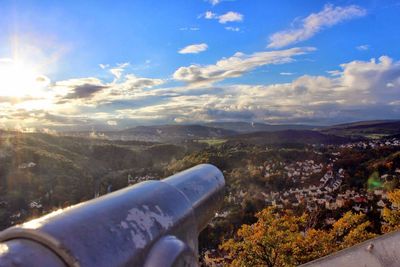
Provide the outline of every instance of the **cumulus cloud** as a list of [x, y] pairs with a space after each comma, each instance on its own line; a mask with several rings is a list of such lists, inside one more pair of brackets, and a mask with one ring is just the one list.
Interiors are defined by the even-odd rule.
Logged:
[[239, 22], [243, 21], [244, 17], [243, 15], [237, 12], [231, 11], [221, 15], [219, 15], [210, 11], [207, 11], [203, 14], [205, 15], [200, 15], [201, 18], [202, 16], [206, 19], [214, 19], [218, 20], [219, 23], [224, 24], [228, 23], [229, 22]]
[[73, 99], [90, 98], [95, 94], [100, 91], [108, 87], [104, 86], [91, 84], [82, 84], [84, 85], [79, 85], [73, 88], [73, 92], [70, 93], [63, 97], [65, 99]]
[[[46, 128], [64, 129], [98, 127], [102, 126], [106, 129], [121, 128], [135, 124], [170, 123], [192, 123], [219, 120], [238, 121], [236, 120], [282, 123], [332, 123], [348, 121], [374, 119], [395, 119], [400, 117], [400, 62], [383, 55], [381, 58], [364, 61], [356, 60], [339, 65], [334, 75], [303, 75], [285, 83], [251, 85], [247, 84], [222, 85], [214, 86], [209, 83], [204, 86], [187, 90], [187, 86], [177, 87], [156, 87], [163, 84], [166, 80], [125, 75], [119, 82], [107, 83], [99, 79], [93, 78], [76, 79], [58, 82], [51, 89], [55, 91], [56, 101], [69, 96], [64, 104], [54, 103], [55, 107], [69, 105], [64, 109], [51, 108], [47, 110], [43, 107], [36, 110], [20, 108], [19, 104], [0, 103], [1, 116], [0, 121], [2, 125], [20, 125], [26, 128], [33, 128], [40, 125]], [[200, 77], [213, 81], [237, 75], [257, 66], [290, 61], [294, 55], [309, 51], [288, 49], [285, 55], [255, 53], [250, 55], [238, 54], [209, 66], [197, 66]], [[98, 90], [83, 89], [87, 84], [106, 87]], [[76, 94], [78, 98], [71, 97], [72, 92]]]
[[301, 23], [297, 27], [272, 34], [269, 38], [268, 48], [279, 48], [300, 42], [309, 39], [322, 30], [337, 24], [341, 22], [359, 17], [365, 16], [367, 12], [361, 7], [354, 5], [347, 6], [343, 7], [335, 6], [329, 4], [325, 5], [323, 10], [317, 13], [313, 13], [301, 20]]
[[389, 56], [381, 56], [378, 61], [374, 58], [367, 62], [365, 61], [354, 61], [340, 65], [343, 69], [341, 80], [342, 83], [345, 88], [350, 88], [358, 94], [361, 93], [370, 95], [369, 101], [386, 101], [400, 98], [400, 62], [394, 62]]
[[146, 78], [138, 77], [132, 74], [130, 74], [125, 76], [125, 80], [122, 82], [116, 85], [112, 88], [112, 92], [115, 94], [120, 95], [120, 94], [127, 97], [130, 95], [135, 94], [140, 90], [142, 90], [148, 88], [152, 88], [160, 85], [164, 83], [164, 80], [160, 79]]
[[[35, 87], [31, 88], [32, 94], [28, 91], [23, 94], [16, 96], [0, 96], [0, 126], [11, 129], [18, 128], [24, 130], [32, 130], [38, 126], [46, 128], [46, 126], [57, 127], [61, 125], [67, 126], [73, 124], [81, 126], [88, 122], [88, 120], [74, 120], [72, 114], [76, 109], [76, 104], [80, 101], [86, 101], [93, 98], [108, 88], [100, 79], [94, 78], [73, 79], [51, 83], [47, 77], [42, 75], [32, 75], [36, 83], [45, 85], [40, 90], [36, 90]], [[67, 110], [68, 116], [63, 112], [61, 108], [57, 108], [62, 102], [67, 103], [71, 103]]]
[[59, 101], [62, 103], [69, 99], [88, 99], [93, 97], [94, 95], [102, 90], [108, 88], [101, 80], [91, 77], [86, 78], [76, 79], [71, 79], [63, 81], [56, 82], [52, 88], [59, 98]]
[[[295, 114], [302, 114], [303, 119], [310, 118], [329, 119], [340, 119], [340, 116], [345, 116], [353, 120], [371, 118], [377, 116], [383, 118], [396, 116], [395, 110], [388, 105], [393, 101], [400, 98], [400, 62], [394, 62], [388, 57], [384, 56], [377, 60], [373, 59], [369, 61], [354, 61], [341, 65], [340, 74], [332, 78], [321, 76], [311, 76], [305, 75], [296, 79], [292, 83], [278, 84], [248, 88], [240, 91], [243, 96], [248, 95], [248, 106], [254, 107], [261, 106], [263, 102], [266, 107], [271, 107], [276, 106], [275, 110], [289, 111], [292, 117]], [[387, 88], [387, 83], [391, 83], [393, 87]], [[381, 108], [381, 112], [377, 111]], [[370, 112], [375, 109], [376, 111]]]
[[130, 108], [117, 111], [122, 118], [144, 121], [171, 123], [176, 122], [197, 122], [219, 120], [236, 120], [259, 121], [281, 123], [337, 123], [351, 120], [376, 119], [392, 119], [400, 117], [400, 110], [396, 105], [400, 100], [400, 62], [396, 62], [385, 56], [378, 59], [373, 59], [369, 61], [353, 61], [340, 65], [336, 76], [318, 76], [304, 75], [288, 83], [281, 83], [266, 85], [248, 85], [242, 84], [207, 87], [209, 90], [185, 91], [170, 89], [176, 93], [166, 101], [134, 109]]
[[315, 50], [314, 48], [306, 47], [301, 48], [295, 48], [284, 50], [276, 51], [258, 52], [248, 55], [238, 52], [231, 57], [219, 60], [216, 64], [203, 66], [199, 65], [191, 65], [187, 67], [180, 67], [173, 75], [174, 79], [195, 85], [204, 85], [230, 78], [238, 77], [258, 67], [273, 64], [280, 64], [292, 62], [294, 56], [302, 55]]
[[206, 43], [203, 43], [199, 44], [195, 44], [189, 45], [178, 51], [178, 53], [183, 54], [197, 54], [201, 52], [206, 51], [208, 49], [208, 45]]
[[[241, 92], [253, 96], [251, 99], [265, 101], [271, 105], [304, 106], [305, 109], [314, 106], [320, 106], [326, 103], [345, 106], [351, 108], [355, 106], [363, 106], [367, 107], [371, 104], [387, 104], [395, 99], [400, 99], [400, 62], [394, 62], [388, 57], [384, 56], [377, 60], [373, 59], [369, 61], [354, 61], [340, 65], [341, 69], [336, 77], [315, 76], [305, 75], [300, 77], [289, 83], [277, 84], [248, 88]], [[393, 83], [393, 87], [387, 88], [387, 82]]]
[[369, 45], [365, 44], [364, 45], [360, 45], [356, 47], [356, 49], [361, 51], [365, 51], [369, 49]]
[[230, 11], [218, 17], [219, 23], [224, 24], [228, 22], [240, 22], [242, 21], [244, 16], [241, 14], [236, 12]]
[[158, 79], [139, 77], [132, 74], [128, 74], [117, 81], [115, 81], [108, 83], [97, 78], [92, 77], [66, 80], [57, 82], [51, 89], [55, 94], [56, 104], [78, 105], [84, 105], [95, 106], [104, 103], [109, 103], [113, 101], [126, 100], [141, 96], [145, 89], [155, 87], [164, 83], [164, 80]]

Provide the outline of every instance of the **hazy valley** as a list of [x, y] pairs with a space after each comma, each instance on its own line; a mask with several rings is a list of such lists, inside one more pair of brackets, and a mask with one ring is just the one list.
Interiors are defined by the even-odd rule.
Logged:
[[[255, 213], [269, 206], [313, 214], [314, 226], [323, 228], [349, 210], [366, 213], [374, 222], [374, 229], [380, 229], [380, 221], [377, 215], [387, 205], [386, 192], [398, 187], [400, 176], [400, 122], [367, 122], [319, 128], [304, 126], [254, 126], [258, 129], [268, 128], [268, 131], [255, 131], [252, 124], [238, 123], [220, 124], [222, 128], [200, 125], [143, 126], [117, 132], [88, 132], [60, 133], [56, 135], [7, 131], [0, 131], [0, 225], [2, 229], [38, 216], [56, 209], [94, 198], [144, 180], [159, 179], [201, 163], [212, 163], [222, 170], [228, 183], [224, 207], [199, 238], [202, 253], [218, 248], [223, 239], [233, 237], [236, 230], [243, 224], [256, 222]], [[371, 187], [371, 179], [375, 179], [377, 186]]]

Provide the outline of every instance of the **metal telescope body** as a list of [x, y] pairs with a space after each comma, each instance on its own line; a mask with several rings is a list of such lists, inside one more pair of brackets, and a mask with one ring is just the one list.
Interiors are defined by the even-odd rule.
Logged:
[[198, 236], [201, 230], [205, 228], [223, 202], [225, 182], [223, 175], [215, 166], [207, 164], [202, 164], [159, 181], [146, 181], [87, 202], [60, 210], [40, 218], [8, 229], [0, 233], [0, 267], [9, 266], [28, 266], [81, 267], [157, 266], [198, 266]]

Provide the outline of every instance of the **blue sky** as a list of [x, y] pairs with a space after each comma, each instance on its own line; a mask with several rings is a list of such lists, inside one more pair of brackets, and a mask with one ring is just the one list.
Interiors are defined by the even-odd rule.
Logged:
[[96, 1], [43, 1], [0, 1], [0, 29], [0, 110], [4, 114], [0, 119], [0, 127], [65, 129], [98, 128], [123, 128], [141, 124], [194, 123], [209, 121], [226, 121], [239, 120], [273, 123], [300, 123], [327, 124], [368, 119], [400, 119], [400, 32], [400, 1], [276, 1], [256, 0]]

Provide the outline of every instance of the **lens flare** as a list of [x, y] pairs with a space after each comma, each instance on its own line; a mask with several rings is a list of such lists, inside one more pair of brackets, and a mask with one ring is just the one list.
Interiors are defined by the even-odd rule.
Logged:
[[27, 62], [18, 61], [10, 59], [4, 59], [0, 61], [0, 96], [17, 97], [30, 96], [34, 96], [39, 93], [44, 88], [49, 84], [48, 78], [40, 74], [36, 68], [32, 65], [25, 63]]

